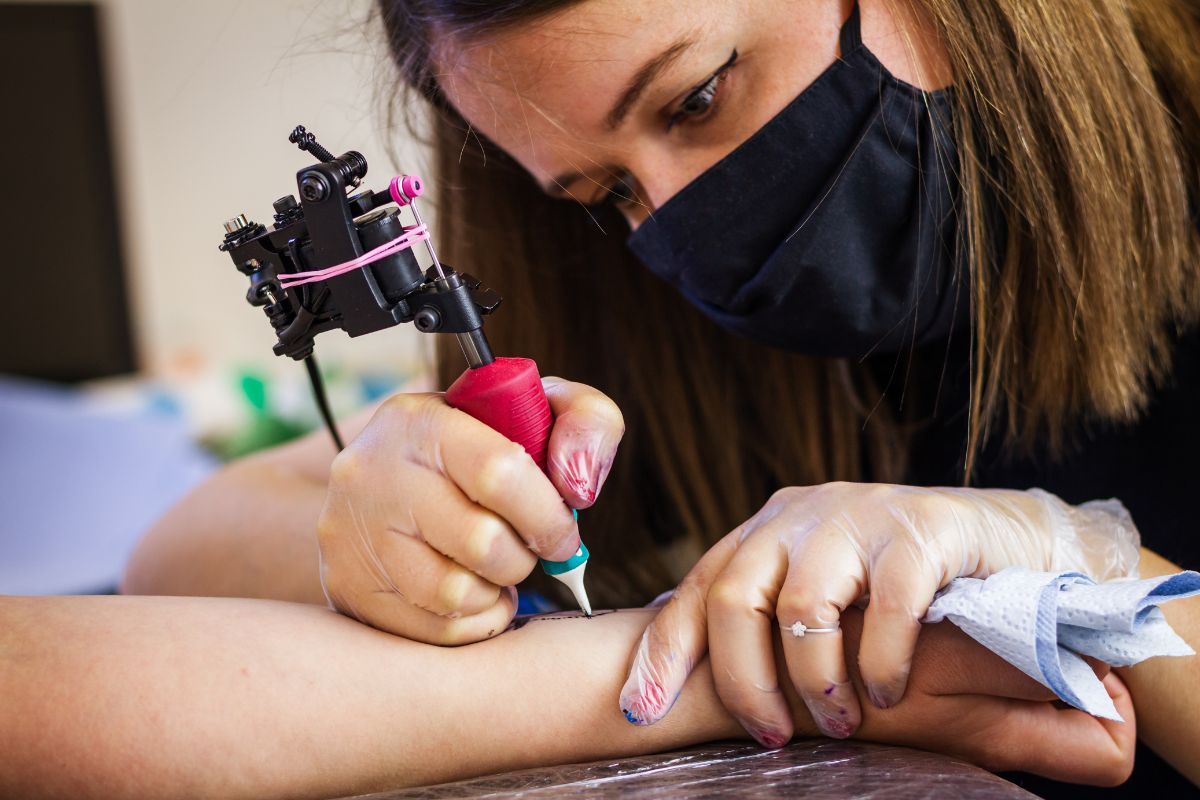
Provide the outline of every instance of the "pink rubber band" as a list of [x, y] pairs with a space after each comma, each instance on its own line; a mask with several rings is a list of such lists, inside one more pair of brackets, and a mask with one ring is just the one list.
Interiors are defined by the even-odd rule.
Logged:
[[409, 248], [429, 238], [427, 226], [423, 225], [407, 227], [402, 235], [373, 249], [350, 261], [319, 270], [279, 275], [280, 286], [287, 288], [332, 278], [363, 267]]

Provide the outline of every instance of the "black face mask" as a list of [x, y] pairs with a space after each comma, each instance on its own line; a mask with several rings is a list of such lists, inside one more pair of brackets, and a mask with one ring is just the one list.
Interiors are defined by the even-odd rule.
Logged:
[[857, 4], [840, 32], [841, 58], [762, 129], [664, 204], [628, 238], [628, 246], [654, 272], [680, 290], [694, 304], [726, 329], [766, 344], [815, 355], [860, 357], [873, 352], [890, 352], [944, 338], [958, 320], [966, 318], [967, 294], [955, 268], [957, 157], [951, 129], [952, 89], [926, 93], [893, 77], [861, 42]]

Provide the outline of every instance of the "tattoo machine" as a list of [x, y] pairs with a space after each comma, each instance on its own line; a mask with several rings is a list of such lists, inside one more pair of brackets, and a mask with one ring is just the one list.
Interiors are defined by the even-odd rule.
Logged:
[[[334, 157], [302, 126], [295, 127], [288, 140], [320, 160], [297, 171], [298, 200], [291, 193], [274, 202], [274, 223], [269, 227], [249, 220], [244, 213], [225, 222], [220, 250], [229, 253], [237, 269], [250, 280], [247, 302], [262, 307], [276, 334], [275, 354], [305, 362], [318, 408], [339, 450], [343, 446], [327, 401], [313, 352], [315, 335], [339, 327], [352, 338], [411, 321], [420, 332], [455, 334], [469, 367], [448, 389], [445, 401], [520, 444], [545, 472], [552, 416], [536, 364], [528, 358], [495, 358], [484, 334], [482, 317], [495, 311], [502, 298], [471, 276], [440, 262], [416, 202], [425, 190], [422, 180], [415, 175], [395, 176], [383, 191], [359, 190], [368, 170], [363, 154], [353, 150]], [[589, 553], [583, 544], [567, 562], [541, 561], [543, 569], [568, 587], [586, 614], [592, 613], [582, 581]], [[432, 264], [423, 271], [411, 248], [422, 242]], [[416, 224], [404, 225], [399, 215], [407, 207]]]

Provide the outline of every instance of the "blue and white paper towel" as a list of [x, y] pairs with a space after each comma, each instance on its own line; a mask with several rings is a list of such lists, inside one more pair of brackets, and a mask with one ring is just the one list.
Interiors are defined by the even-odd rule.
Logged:
[[990, 650], [1055, 692], [1062, 700], [1093, 715], [1114, 720], [1122, 720], [1103, 685], [1080, 655], [1089, 655], [1114, 666], [1128, 666], [1154, 656], [1186, 656], [1196, 654], [1172, 629], [1157, 605], [1167, 601], [1200, 594], [1200, 574], [1191, 571], [1141, 580], [1122, 580], [1098, 584], [1083, 574], [1035, 572], [1018, 566], [1003, 570], [985, 579], [957, 578], [937, 595], [923, 621], [933, 623], [948, 619]]

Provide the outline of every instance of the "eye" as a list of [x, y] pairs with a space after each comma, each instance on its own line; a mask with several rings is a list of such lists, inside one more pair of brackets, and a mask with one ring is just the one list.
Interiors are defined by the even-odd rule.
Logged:
[[592, 207], [598, 207], [610, 204], [620, 206], [641, 203], [636, 187], [636, 181], [628, 170], [621, 170], [615, 177], [613, 181], [602, 188], [597, 195], [588, 205]]
[[617, 179], [609, 188], [609, 198], [612, 202], [619, 203], [634, 203], [638, 202], [638, 196], [634, 184], [634, 180], [631, 174], [627, 170], [621, 172]]
[[692, 90], [680, 103], [670, 117], [666, 128], [668, 132], [680, 122], [702, 118], [714, 107], [720, 86], [727, 76], [729, 71], [735, 63], [738, 55], [735, 49], [729, 59], [715, 72], [701, 84]]

